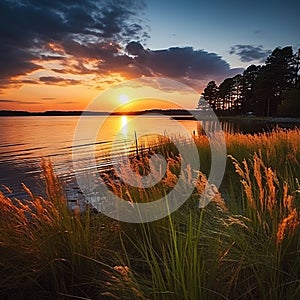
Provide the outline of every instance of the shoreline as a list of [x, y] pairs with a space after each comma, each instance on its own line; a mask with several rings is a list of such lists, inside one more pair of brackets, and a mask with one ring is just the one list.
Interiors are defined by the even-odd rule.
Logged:
[[[217, 116], [218, 120], [221, 121], [253, 121], [257, 122], [276, 123], [288, 123], [286, 124], [293, 123], [300, 123], [300, 118], [288, 117], [253, 117], [235, 116], [231, 117], [223, 116]], [[198, 120], [197, 115], [195, 116], [176, 116], [170, 117], [176, 120], [189, 120], [193, 121], [209, 120], [212, 118], [210, 117], [202, 117]]]

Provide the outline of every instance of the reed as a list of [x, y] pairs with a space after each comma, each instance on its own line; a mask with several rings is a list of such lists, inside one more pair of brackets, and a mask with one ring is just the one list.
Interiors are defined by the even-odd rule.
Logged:
[[78, 212], [70, 212], [67, 207], [61, 183], [55, 175], [51, 163], [43, 159], [42, 166], [44, 173], [47, 199], [32, 194], [27, 187], [23, 186], [28, 195], [27, 200], [19, 200], [7, 197], [0, 193], [0, 271], [2, 275], [0, 281], [0, 299], [85, 299], [99, 297], [109, 291], [108, 282], [114, 281], [113, 276], [119, 274], [114, 268], [116, 258], [111, 253], [111, 247], [114, 243], [112, 239], [114, 235], [118, 237], [115, 224], [102, 216], [92, 216], [89, 210], [81, 216]]

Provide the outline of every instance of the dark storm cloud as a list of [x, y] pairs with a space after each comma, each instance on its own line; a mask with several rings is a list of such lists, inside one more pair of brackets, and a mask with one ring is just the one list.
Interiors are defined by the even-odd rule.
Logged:
[[[38, 61], [43, 60], [63, 60], [62, 56], [57, 54], [55, 50], [50, 50], [46, 45], [50, 43], [76, 45], [76, 43], [86, 43], [88, 39], [91, 42], [89, 51], [95, 51], [92, 47], [93, 42], [107, 40], [127, 43], [131, 38], [146, 36], [136, 14], [143, 7], [140, 1], [129, 0], [125, 1], [121, 0], [110, 1], [86, 0], [79, 1], [71, 0], [46, 0], [42, 1], [32, 0], [2, 0], [0, 3], [0, 74], [1, 86], [8, 82], [10, 78], [21, 75], [25, 75], [31, 72], [42, 68]], [[98, 52], [98, 58], [102, 55]]]
[[[147, 49], [141, 44], [147, 37], [144, 24], [138, 17], [139, 12], [144, 8], [143, 0], [81, 0], [1, 0], [0, 5], [0, 89], [20, 85], [25, 83], [58, 85], [62, 86], [82, 83], [82, 81], [63, 78], [55, 75], [65, 76], [69, 74], [80, 75], [94, 74], [97, 80], [108, 75], [119, 74], [128, 79], [144, 76], [161, 76], [175, 78], [195, 86], [199, 85], [199, 81], [216, 80], [235, 75], [242, 70], [238, 69], [231, 69], [228, 63], [215, 53], [209, 53], [203, 50], [196, 50], [191, 47], [172, 47], [167, 49], [155, 50]], [[43, 63], [52, 63], [52, 74], [40, 77], [39, 80], [16, 77], [44, 68]], [[243, 50], [241, 45], [237, 45], [232, 51], [238, 54], [248, 50], [248, 59], [250, 56], [249, 48]]]
[[232, 46], [229, 53], [231, 54], [235, 54], [239, 56], [242, 62], [245, 62], [258, 61], [262, 63], [265, 62], [266, 58], [270, 55], [272, 51], [271, 50], [263, 49], [263, 46], [241, 45], [234, 45], [236, 46]]
[[105, 59], [109, 58], [115, 54], [117, 54], [120, 48], [120, 46], [116, 43], [110, 42], [106, 42], [98, 43], [100, 42], [89, 43], [85, 43], [83, 44], [79, 42], [75, 41], [71, 39], [66, 39], [61, 44], [64, 49], [65, 52], [70, 55], [81, 58], [100, 59]]
[[145, 60], [147, 65], [149, 65], [151, 69], [161, 74], [170, 76], [179, 77], [189, 77], [194, 78], [226, 71], [230, 69], [229, 65], [216, 54], [207, 52], [202, 50], [195, 50], [191, 47], [186, 47], [182, 48], [176, 47], [167, 49], [152, 51], [148, 52]]
[[[33, 54], [28, 51], [24, 50], [20, 47], [16, 45], [11, 45], [0, 42], [0, 81], [15, 76], [22, 75], [35, 70], [39, 69], [41, 67], [32, 61], [36, 58]], [[0, 37], [0, 41], [2, 40]]]
[[205, 79], [217, 76], [224, 77], [240, 71], [242, 69], [233, 70], [228, 63], [215, 53], [209, 53], [203, 50], [196, 50], [191, 47], [172, 47], [167, 49], [157, 50], [144, 49], [140, 43], [136, 42], [132, 42], [127, 45], [126, 49], [129, 55], [133, 57], [131, 64], [133, 64], [140, 69], [144, 76], [150, 73], [153, 75], [189, 79]]
[[[30, 0], [25, 0], [21, 1], [15, 0], [3, 0], [1, 3], [1, 24], [5, 25], [4, 35], [10, 38], [15, 37], [21, 38], [24, 45], [30, 44], [32, 38], [37, 38], [37, 43], [40, 40], [60, 40], [67, 34], [89, 34], [96, 38], [110, 38], [125, 39], [129, 37], [128, 33], [137, 35], [143, 34], [141, 24], [135, 23], [139, 20], [133, 18], [141, 6], [140, 1], [128, 0], [127, 1], [117, 0], [111, 1], [107, 0], [83, 0], [79, 1], [65, 0], [44, 1]], [[21, 37], [20, 33], [26, 34]]]

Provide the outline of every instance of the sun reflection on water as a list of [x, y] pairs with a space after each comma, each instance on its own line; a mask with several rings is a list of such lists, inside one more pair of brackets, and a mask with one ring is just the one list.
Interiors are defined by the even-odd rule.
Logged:
[[120, 120], [121, 125], [120, 127], [122, 128], [120, 128], [123, 135], [127, 136], [128, 132], [128, 120], [127, 116], [123, 115], [125, 116], [121, 116], [121, 120]]

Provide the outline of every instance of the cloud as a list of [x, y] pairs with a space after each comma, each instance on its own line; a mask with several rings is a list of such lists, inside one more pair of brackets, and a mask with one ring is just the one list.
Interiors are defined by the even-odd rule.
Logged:
[[[144, 76], [157, 76], [170, 77], [176, 79], [201, 89], [205, 81], [213, 79], [217, 81], [223, 80], [224, 77], [233, 76], [243, 71], [243, 69], [231, 69], [229, 64], [216, 53], [210, 53], [204, 50], [197, 50], [192, 47], [173, 47], [166, 49], [155, 50], [145, 49], [141, 43], [136, 41], [129, 42], [122, 51], [119, 43], [107, 42], [101, 42], [84, 44], [71, 40], [65, 40], [62, 45], [63, 48], [66, 53], [77, 59], [66, 59], [60, 64], [61, 68], [52, 69], [55, 73], [79, 75], [95, 74], [103, 77], [117, 73], [127, 79], [136, 78]], [[60, 81], [56, 78], [48, 80], [52, 82]]]
[[[129, 0], [125, 1], [121, 0], [105, 0], [101, 1], [95, 0], [84, 0], [80, 1], [72, 0], [54, 0], [50, 1], [28, 0], [21, 1], [15, 0], [2, 0], [0, 3], [0, 25], [1, 29], [0, 38], [0, 86], [3, 88], [6, 84], [10, 83], [10, 79], [29, 74], [36, 70], [43, 69], [42, 63], [48, 60], [54, 60], [58, 61], [66, 59], [66, 56], [56, 49], [50, 49], [47, 45], [63, 45], [67, 43], [71, 46], [77, 44], [89, 44], [88, 50], [92, 51], [92, 44], [103, 41], [113, 41], [122, 42], [126, 44], [131, 38], [136, 37], [146, 38], [147, 36], [143, 29], [141, 20], [137, 17], [137, 13], [144, 7], [142, 1]], [[65, 52], [62, 48], [64, 54], [68, 54], [68, 45]]]
[[244, 62], [248, 62], [257, 61], [261, 63], [264, 63], [266, 59], [272, 52], [272, 51], [267, 49], [263, 49], [263, 46], [259, 45], [260, 46], [244, 45], [234, 45], [236, 46], [232, 46], [229, 53], [231, 54], [235, 54], [239, 56], [241, 61]]
[[64, 85], [62, 86], [71, 85], [75, 85], [80, 83], [81, 82], [80, 80], [68, 79], [63, 78], [59, 77], [49, 76], [43, 76], [38, 79], [43, 83], [51, 85]]
[[28, 51], [24, 50], [16, 45], [9, 45], [4, 43], [0, 37], [0, 62], [1, 66], [0, 73], [0, 81], [13, 77], [30, 73], [31, 72], [40, 69], [41, 67], [40, 65], [34, 62], [35, 56]]
[[172, 47], [167, 49], [155, 50], [145, 49], [139, 42], [131, 42], [126, 46], [127, 54], [133, 58], [130, 63], [130, 67], [140, 71], [141, 75], [150, 76], [148, 75], [176, 78], [188, 84], [191, 83], [191, 85], [199, 84], [199, 81], [206, 81], [213, 78], [216, 80], [221, 80], [225, 77], [232, 76], [243, 71], [243, 69], [231, 69], [229, 64], [220, 56], [215, 53], [210, 53], [204, 50], [197, 50], [192, 47]]
[[7, 103], [22, 104], [24, 105], [29, 104], [40, 104], [40, 102], [28, 101], [11, 100], [9, 100], [11, 99], [0, 99], [0, 103]]
[[76, 104], [76, 102], [72, 101], [61, 101], [63, 102], [59, 102], [59, 104]]
[[[146, 26], [139, 16], [144, 7], [144, 0], [78, 0], [1, 0], [0, 5], [0, 24], [1, 28], [0, 39], [0, 88], [17, 87], [23, 84], [43, 84], [64, 86], [82, 84], [84, 80], [90, 80], [86, 84], [90, 85], [91, 76], [81, 76], [82, 80], [69, 79], [70, 75], [93, 75], [95, 84], [108, 82], [112, 77], [115, 81], [150, 76], [170, 77], [176, 79], [200, 90], [204, 87], [208, 80], [222, 81], [225, 77], [232, 76], [243, 71], [242, 69], [231, 69], [229, 64], [218, 54], [188, 47], [171, 47], [166, 49], [152, 50], [144, 47], [143, 43], [147, 38]], [[238, 54], [250, 49], [242, 49], [240, 44], [231, 50]], [[27, 75], [39, 70], [39, 79], [32, 79]], [[44, 68], [47, 68], [47, 76], [42, 73]], [[49, 76], [49, 65], [52, 72]]]
[[20, 101], [18, 101], [12, 100], [0, 99], [0, 102], [3, 103], [15, 103]]

